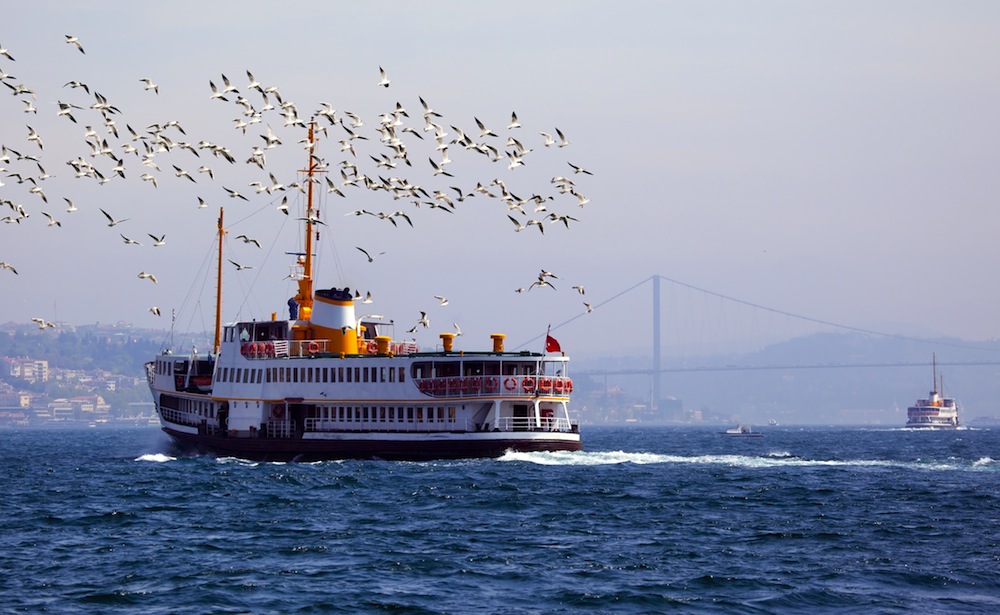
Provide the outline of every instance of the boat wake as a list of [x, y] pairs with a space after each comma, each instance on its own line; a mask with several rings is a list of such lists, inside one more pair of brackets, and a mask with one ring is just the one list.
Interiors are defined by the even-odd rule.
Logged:
[[626, 463], [645, 464], [666, 463], [676, 458], [658, 454], [619, 451], [603, 452], [563, 451], [541, 452], [524, 452], [508, 451], [498, 460], [503, 462], [518, 461], [546, 465], [588, 466], [599, 465], [610, 465]]
[[594, 466], [624, 464], [628, 463], [637, 465], [662, 464], [708, 465], [766, 469], [771, 468], [810, 467], [861, 468], [876, 468], [933, 471], [1000, 471], [1000, 463], [988, 457], [972, 460], [949, 458], [945, 460], [934, 460], [842, 459], [809, 459], [795, 456], [785, 451], [774, 452], [759, 456], [719, 454], [683, 456], [640, 452], [612, 451], [594, 452], [522, 452], [508, 451], [498, 460], [504, 462], [522, 462], [553, 466]]

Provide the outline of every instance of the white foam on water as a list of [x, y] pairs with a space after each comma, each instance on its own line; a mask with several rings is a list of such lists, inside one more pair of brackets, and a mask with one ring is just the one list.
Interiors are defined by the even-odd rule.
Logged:
[[[772, 452], [762, 456], [716, 454], [685, 456], [638, 452], [616, 451], [590, 452], [522, 452], [508, 451], [498, 460], [508, 462], [515, 461], [554, 466], [594, 466], [624, 464], [628, 463], [640, 465], [659, 464], [717, 465], [735, 467], [758, 468], [817, 467], [898, 468], [927, 471], [942, 470], [946, 471], [963, 469], [963, 464], [959, 459], [951, 462], [929, 461], [908, 461], [877, 459], [847, 459], [841, 460], [803, 459], [785, 451]], [[973, 466], [985, 466], [994, 462], [987, 457], [976, 462]]]
[[176, 460], [176, 458], [162, 453], [149, 453], [138, 456], [134, 461], [141, 461], [163, 463]]

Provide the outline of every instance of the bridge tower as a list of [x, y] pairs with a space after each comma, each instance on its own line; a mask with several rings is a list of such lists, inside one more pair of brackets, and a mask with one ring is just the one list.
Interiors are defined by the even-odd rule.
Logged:
[[660, 275], [653, 275], [653, 300], [652, 304], [653, 314], [653, 351], [652, 356], [653, 360], [652, 371], [652, 397], [650, 408], [654, 416], [659, 416], [659, 407], [661, 399], [661, 365], [660, 296]]

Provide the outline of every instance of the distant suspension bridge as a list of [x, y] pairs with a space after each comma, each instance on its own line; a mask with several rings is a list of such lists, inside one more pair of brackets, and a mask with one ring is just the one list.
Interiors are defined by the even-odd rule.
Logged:
[[[825, 329], [861, 333], [868, 335], [924, 344], [987, 352], [1000, 352], [1000, 347], [988, 347], [937, 340], [931, 340], [877, 331], [805, 316], [761, 305], [705, 289], [660, 275], [653, 275], [592, 306], [594, 311], [613, 302], [634, 290], [648, 283], [652, 284], [652, 358], [650, 366], [616, 369], [574, 370], [576, 376], [625, 376], [644, 375], [652, 377], [652, 400], [661, 400], [660, 375], [671, 373], [785, 370], [839, 369], [854, 368], [872, 369], [902, 367], [923, 367], [931, 365], [929, 361], [861, 362], [799, 364], [742, 365], [664, 366], [662, 357], [661, 288], [664, 282], [695, 295], [712, 298], [717, 302], [755, 311], [810, 325], [813, 330], [802, 335]], [[1000, 365], [1000, 360], [960, 361], [938, 362], [939, 366], [991, 366]], [[553, 332], [587, 314], [578, 314], [551, 327]], [[539, 340], [540, 335], [523, 345]]]

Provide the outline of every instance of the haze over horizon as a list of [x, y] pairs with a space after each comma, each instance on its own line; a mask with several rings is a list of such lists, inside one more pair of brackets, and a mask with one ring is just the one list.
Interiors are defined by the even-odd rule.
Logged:
[[[832, 4], [759, 3], [506, 3], [502, 8], [447, 2], [430, 5], [350, 6], [308, 3], [297, 20], [265, 3], [172, 3], [170, 12], [155, 6], [60, 2], [6, 7], [0, 70], [9, 75], [0, 91], [0, 144], [38, 158], [48, 180], [30, 159], [2, 162], [0, 198], [22, 205], [29, 217], [0, 226], [0, 258], [19, 272], [0, 270], [1, 320], [59, 319], [76, 324], [123, 321], [166, 330], [170, 311], [177, 310], [179, 329], [210, 325], [215, 291], [211, 275], [216, 218], [225, 206], [228, 259], [254, 268], [226, 267], [223, 319], [284, 317], [293, 289], [286, 277], [297, 242], [295, 191], [256, 192], [250, 181], [292, 183], [306, 162], [302, 126], [287, 126], [278, 108], [242, 133], [243, 105], [209, 99], [224, 74], [258, 112], [266, 99], [249, 85], [249, 74], [293, 103], [305, 122], [329, 102], [339, 122], [321, 135], [317, 150], [338, 185], [342, 160], [350, 160], [371, 177], [402, 178], [452, 197], [499, 179], [520, 198], [543, 194], [547, 212], [520, 214], [482, 193], [455, 203], [451, 212], [380, 191], [341, 186], [346, 198], [320, 190], [325, 212], [317, 287], [344, 286], [372, 293], [373, 301], [356, 309], [394, 319], [398, 338], [426, 311], [432, 326], [412, 334], [423, 346], [460, 324], [459, 348], [484, 348], [495, 330], [517, 343], [544, 333], [546, 326], [571, 321], [558, 332], [564, 348], [586, 352], [621, 345], [622, 322], [649, 327], [649, 292], [611, 302], [613, 295], [658, 274], [754, 304], [857, 328], [925, 331], [972, 341], [996, 339], [1000, 288], [986, 276], [999, 267], [996, 159], [1000, 6], [990, 2], [897, 2]], [[440, 157], [422, 116], [421, 98], [436, 111], [450, 141], [459, 129], [481, 143], [477, 119], [495, 132], [500, 161], [452, 143], [446, 177], [427, 163]], [[151, 139], [150, 125], [181, 124], [161, 131], [174, 143], [208, 141], [230, 148], [233, 165], [203, 149], [156, 152], [157, 171], [121, 148], [132, 140], [125, 125]], [[413, 164], [382, 168], [369, 157], [385, 150], [375, 129], [400, 104], [408, 113], [400, 127]], [[348, 110], [364, 119], [356, 156], [342, 149]], [[247, 163], [269, 127], [283, 144], [266, 151], [266, 169]], [[576, 219], [515, 231], [508, 214], [523, 222], [552, 212]], [[92, 153], [89, 125], [126, 165], [120, 178], [110, 156]], [[117, 139], [93, 104], [97, 91], [116, 107]], [[68, 160], [91, 161], [110, 182], [77, 177]], [[520, 167], [508, 168], [509, 135], [529, 149]], [[568, 176], [588, 201], [582, 206], [550, 180]], [[362, 209], [373, 212], [405, 211], [414, 224], [366, 215], [344, 215]], [[554, 286], [523, 292], [544, 268], [558, 275]], [[541, 134], [559, 128], [570, 144], [545, 147]], [[75, 121], [59, 114], [58, 102], [71, 103]], [[287, 217], [275, 209], [287, 195], [292, 211]], [[109, 228], [101, 209], [126, 222]], [[259, 241], [260, 249], [236, 238], [241, 234]], [[20, 83], [36, 93], [11, 95]], [[522, 127], [507, 128], [514, 111]], [[215, 180], [195, 169], [212, 166]], [[86, 53], [65, 41], [75, 35]], [[43, 187], [47, 202], [28, 190]], [[381, 66], [391, 83], [379, 86]], [[248, 198], [229, 198], [224, 186]], [[50, 227], [44, 210], [62, 224]], [[27, 140], [33, 129], [44, 144]], [[594, 174], [573, 173], [572, 163]]]

